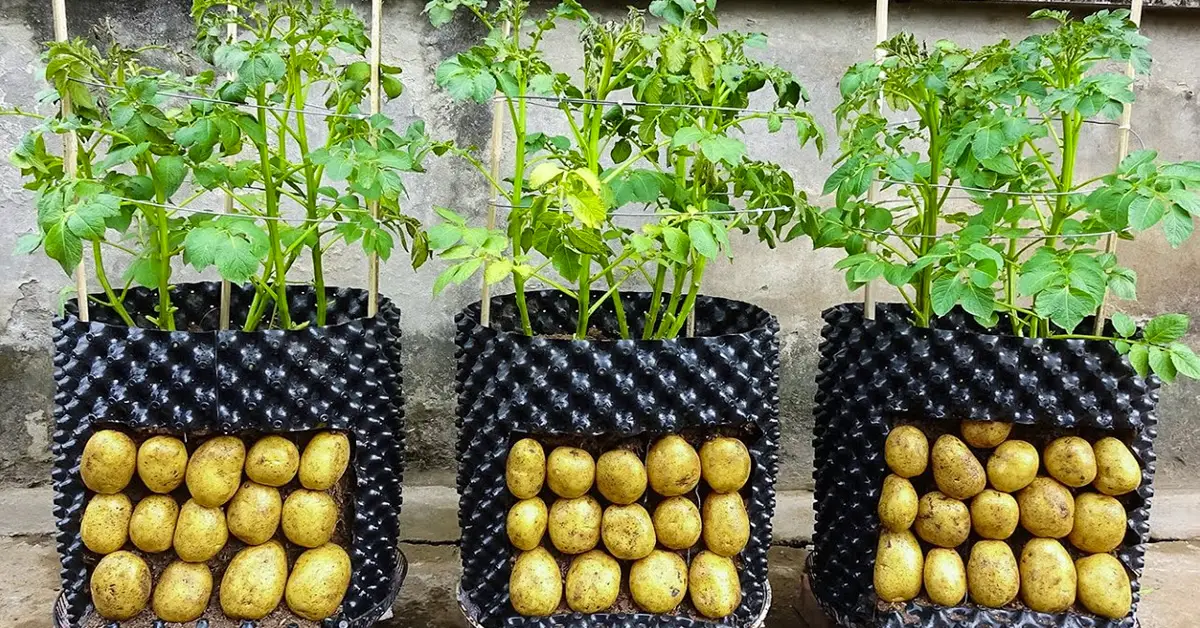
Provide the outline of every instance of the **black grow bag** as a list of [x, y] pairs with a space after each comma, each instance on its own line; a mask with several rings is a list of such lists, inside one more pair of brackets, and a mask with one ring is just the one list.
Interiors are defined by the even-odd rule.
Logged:
[[[778, 469], [779, 411], [778, 384], [779, 351], [777, 319], [760, 308], [735, 301], [703, 297], [696, 302], [696, 337], [652, 341], [555, 339], [547, 337], [574, 332], [576, 304], [554, 291], [528, 293], [529, 312], [536, 338], [519, 334], [519, 317], [512, 295], [492, 299], [492, 327], [481, 327], [478, 302], [457, 316], [458, 472], [463, 572], [459, 599], [471, 622], [487, 627], [613, 626], [682, 627], [748, 626], [764, 615], [770, 598], [767, 565], [775, 503], [774, 482]], [[751, 524], [751, 538], [739, 558], [743, 600], [736, 612], [721, 623], [679, 615], [653, 615], [641, 613], [563, 614], [545, 618], [519, 617], [508, 602], [512, 552], [505, 530], [506, 515], [514, 500], [504, 484], [507, 450], [520, 435], [639, 436], [725, 428], [747, 430], [757, 436], [745, 441], [754, 462], [750, 481], [743, 491]], [[619, 338], [614, 310], [608, 304], [591, 318], [602, 337]], [[641, 321], [651, 296], [645, 293], [621, 293], [630, 321]]]
[[[63, 590], [54, 612], [57, 627], [78, 627], [91, 608], [89, 577], [97, 559], [86, 551], [80, 537], [81, 520], [88, 496], [78, 471], [83, 448], [93, 431], [107, 427], [188, 437], [224, 434], [251, 435], [331, 429], [348, 432], [352, 442], [352, 521], [348, 521], [352, 578], [340, 612], [325, 624], [345, 628], [369, 626], [390, 609], [404, 577], [405, 560], [397, 548], [404, 452], [403, 398], [401, 384], [399, 309], [381, 297], [378, 316], [367, 318], [367, 293], [359, 289], [328, 289], [328, 325], [296, 331], [217, 331], [219, 283], [179, 284], [174, 299], [178, 332], [128, 327], [108, 308], [92, 306], [92, 322], [80, 322], [71, 303], [66, 316], [55, 319], [55, 356], [54, 511]], [[311, 288], [289, 288], [291, 311], [296, 320], [311, 320], [315, 312], [315, 293]], [[129, 293], [125, 306], [135, 318], [154, 313], [158, 292], [137, 288]], [[231, 312], [246, 313], [253, 291], [234, 287]]]
[[880, 526], [876, 510], [884, 477], [889, 473], [884, 458], [884, 442], [894, 420], [901, 418], [923, 421], [999, 420], [1054, 429], [1077, 429], [1090, 436], [1113, 435], [1125, 441], [1142, 467], [1142, 483], [1135, 492], [1119, 497], [1130, 517], [1126, 537], [1116, 556], [1137, 577], [1144, 567], [1144, 545], [1149, 539], [1149, 514], [1155, 458], [1152, 444], [1157, 432], [1158, 379], [1140, 379], [1109, 342], [1031, 339], [985, 333], [969, 316], [957, 310], [936, 323], [936, 329], [917, 328], [908, 321], [908, 307], [896, 304], [879, 305], [875, 322], [864, 319], [861, 305], [841, 305], [824, 312], [814, 429], [816, 522], [810, 564], [812, 588], [819, 603], [839, 624], [849, 626], [985, 626], [1134, 627], [1139, 591], [1138, 578], [1132, 578], [1134, 612], [1120, 621], [1071, 612], [1055, 615], [1030, 611], [1017, 603], [999, 610], [967, 605], [952, 608], [931, 606], [918, 600], [899, 605], [878, 605], [873, 586], [873, 567]]

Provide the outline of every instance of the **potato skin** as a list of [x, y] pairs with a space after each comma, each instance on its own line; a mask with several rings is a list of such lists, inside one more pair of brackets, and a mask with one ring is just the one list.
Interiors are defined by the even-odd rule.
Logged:
[[1051, 613], [1058, 613], [1066, 610], [1074, 603], [1076, 596], [1076, 571], [1070, 556], [1058, 540], [1045, 538], [1033, 538], [1026, 543], [1021, 553], [1019, 567], [1021, 596], [1026, 605], [1035, 611]]
[[287, 539], [300, 547], [313, 548], [319, 547], [329, 542], [335, 530], [339, 514], [337, 504], [326, 492], [299, 489], [289, 494], [283, 505], [281, 519], [283, 531]]
[[1128, 523], [1128, 517], [1123, 505], [1115, 498], [1094, 493], [1082, 493], [1075, 497], [1074, 527], [1068, 537], [1069, 541], [1076, 547], [1085, 552], [1092, 553], [1108, 553], [1120, 546], [1124, 539]]
[[506, 518], [506, 531], [511, 544], [520, 551], [529, 551], [540, 545], [547, 529], [548, 513], [546, 505], [540, 498], [535, 497], [519, 501], [511, 508]]
[[1094, 614], [1113, 619], [1123, 618], [1130, 613], [1132, 601], [1131, 588], [1127, 572], [1119, 560], [1111, 554], [1095, 554], [1076, 560], [1075, 565], [1077, 576], [1077, 596], [1082, 605]]
[[973, 447], [987, 449], [996, 447], [1007, 439], [1012, 429], [1012, 423], [996, 421], [981, 421], [963, 420], [961, 427], [961, 431], [964, 441]]
[[1017, 501], [1012, 495], [987, 488], [973, 499], [970, 506], [971, 518], [974, 530], [981, 538], [995, 540], [1003, 540], [1008, 538], [1012, 535], [1019, 523], [1020, 516]]
[[142, 499], [135, 507], [129, 522], [130, 539], [137, 548], [148, 553], [164, 552], [171, 549], [177, 520], [179, 515], [179, 506], [171, 496], [155, 494]]
[[955, 436], [945, 434], [938, 438], [933, 447], [931, 456], [935, 482], [940, 492], [955, 499], [966, 500], [976, 495], [986, 487], [987, 477], [982, 465], [966, 445]]
[[596, 472], [595, 462], [591, 454], [584, 450], [572, 447], [558, 447], [552, 451], [547, 461], [546, 478], [548, 486], [556, 495], [568, 499], [581, 497], [589, 492], [594, 484]]
[[587, 614], [603, 612], [612, 607], [620, 593], [621, 581], [621, 566], [615, 559], [598, 550], [592, 550], [576, 557], [572, 560], [566, 579], [565, 594], [568, 606], [574, 611]]
[[346, 552], [336, 544], [328, 543], [318, 548], [307, 550], [298, 558], [286, 583], [285, 597], [288, 607], [298, 616], [313, 621], [320, 621], [333, 615], [341, 604], [349, 584], [351, 573], [351, 561]]
[[648, 453], [646, 463], [649, 482], [654, 491], [665, 498], [687, 494], [694, 490], [698, 484], [702, 474], [700, 457], [693, 447], [679, 435], [667, 435], [653, 444]]
[[638, 560], [650, 554], [655, 549], [656, 543], [655, 529], [650, 516], [639, 503], [625, 506], [613, 505], [605, 509], [602, 520], [602, 538], [605, 546], [614, 558], [624, 560]]
[[560, 499], [555, 501], [550, 508], [548, 526], [549, 535], [553, 545], [561, 552], [572, 555], [584, 553], [595, 548], [601, 537], [602, 510], [600, 504], [589, 495], [573, 499]]
[[702, 511], [702, 535], [708, 550], [721, 556], [732, 557], [742, 551], [748, 542], [750, 534], [750, 526], [747, 512], [741, 495], [737, 493], [722, 494], [718, 493], [710, 493], [704, 500]]
[[1141, 482], [1142, 476], [1141, 469], [1136, 459], [1124, 443], [1114, 437], [1106, 437], [1096, 442], [1093, 446], [1097, 464], [1097, 475], [1093, 484], [1099, 492], [1111, 496], [1119, 496], [1137, 489]]
[[925, 590], [931, 601], [940, 606], [957, 606], [964, 600], [967, 590], [967, 583], [965, 567], [961, 557], [955, 549], [935, 548], [930, 550], [925, 559], [923, 574]]
[[965, 542], [971, 531], [971, 517], [968, 507], [961, 501], [949, 497], [937, 491], [933, 491], [921, 497], [914, 526], [915, 533], [923, 540], [934, 545], [947, 548], [953, 548]]
[[506, 462], [506, 483], [510, 492], [519, 499], [529, 499], [537, 496], [542, 489], [545, 480], [546, 470], [546, 458], [542, 446], [536, 440], [525, 438], [520, 440], [511, 447]]
[[1040, 457], [1036, 448], [1028, 442], [1020, 440], [1010, 440], [1002, 443], [994, 450], [987, 463], [987, 477], [996, 490], [1007, 493], [1012, 493], [1023, 489], [1036, 478], [1040, 464]]
[[1050, 475], [1066, 486], [1077, 488], [1087, 485], [1095, 479], [1097, 472], [1096, 459], [1091, 445], [1084, 439], [1074, 436], [1066, 436], [1055, 439], [1047, 446], [1044, 452], [1043, 460]]
[[227, 519], [221, 509], [204, 507], [193, 499], [187, 502], [181, 507], [174, 535], [173, 546], [179, 558], [187, 562], [205, 562], [217, 554], [225, 545], [228, 539]]
[[601, 494], [612, 503], [620, 505], [634, 504], [645, 492], [648, 484], [647, 472], [640, 458], [632, 451], [620, 449], [606, 452], [600, 456], [596, 464], [596, 485]]
[[141, 558], [129, 551], [117, 551], [102, 558], [93, 570], [90, 582], [92, 600], [98, 614], [106, 619], [121, 621], [133, 618], [145, 608], [150, 598], [152, 586], [152, 577], [149, 568]]
[[748, 450], [740, 439], [726, 437], [718, 437], [703, 444], [699, 452], [701, 463], [702, 476], [711, 488], [718, 493], [726, 493], [738, 491], [748, 482], [751, 471], [751, 458]]
[[133, 508], [129, 498], [123, 494], [97, 494], [90, 499], [86, 507], [82, 518], [80, 532], [83, 543], [90, 551], [104, 555], [118, 551], [124, 546], [128, 538], [129, 525]]
[[151, 604], [155, 615], [166, 622], [190, 622], [200, 618], [207, 608], [210, 600], [213, 583], [212, 572], [205, 563], [189, 563], [181, 561], [174, 561], [165, 568], [155, 585]]
[[539, 547], [531, 551], [520, 554], [514, 563], [511, 573], [509, 586], [511, 603], [517, 613], [524, 616], [548, 616], [557, 610], [563, 594], [562, 576], [557, 563], [546, 549]]
[[1017, 500], [1020, 512], [1020, 522], [1023, 527], [1035, 536], [1047, 538], [1065, 538], [1072, 530], [1074, 523], [1074, 500], [1069, 490], [1054, 479], [1042, 476], [1037, 478], [1027, 487], [1018, 493]]
[[300, 460], [299, 475], [301, 485], [308, 490], [321, 491], [330, 489], [342, 478], [349, 464], [351, 454], [349, 438], [344, 434], [339, 432], [323, 432], [315, 435], [306, 446]]
[[688, 568], [683, 558], [674, 553], [661, 550], [655, 550], [648, 556], [632, 564], [629, 579], [630, 591], [636, 605], [646, 612], [661, 614], [672, 612], [682, 601], [688, 590]]
[[689, 498], [682, 495], [665, 499], [657, 506], [653, 515], [653, 521], [658, 542], [668, 549], [681, 550], [693, 547], [701, 539], [702, 527], [702, 519], [698, 506]]
[[929, 461], [929, 441], [921, 430], [911, 425], [902, 425], [894, 428], [890, 431], [885, 442], [885, 459], [892, 472], [903, 478], [911, 478], [924, 473]]
[[136, 467], [137, 447], [129, 436], [116, 430], [101, 430], [91, 436], [85, 446], [81, 457], [80, 470], [81, 477], [86, 487], [94, 492], [104, 494], [114, 494], [126, 488], [133, 476]]
[[294, 442], [278, 435], [268, 435], [256, 441], [247, 454], [245, 465], [246, 476], [255, 483], [271, 487], [281, 487], [292, 481], [298, 472], [300, 461], [300, 451]]
[[261, 545], [248, 547], [238, 552], [230, 562], [221, 580], [218, 597], [223, 613], [233, 619], [260, 619], [271, 613], [280, 603], [283, 598], [288, 575], [286, 555], [282, 545], [276, 540]]
[[874, 587], [879, 598], [886, 602], [901, 602], [913, 599], [920, 593], [923, 579], [924, 559], [919, 543], [910, 531], [893, 532], [885, 530], [880, 533], [874, 569]]
[[193, 500], [205, 507], [220, 507], [231, 499], [240, 485], [245, 457], [245, 447], [240, 438], [229, 436], [219, 436], [211, 439], [202, 444], [193, 454], [186, 470], [186, 483]]
[[245, 481], [226, 508], [228, 529], [230, 533], [248, 545], [259, 545], [271, 539], [278, 529], [281, 516], [282, 502], [279, 492], [276, 488], [251, 481]]
[[918, 510], [918, 496], [910, 481], [895, 474], [889, 474], [884, 481], [878, 508], [878, 515], [883, 526], [892, 531], [900, 531], [908, 529], [912, 526], [916, 518]]
[[1003, 541], [986, 540], [977, 542], [972, 548], [967, 565], [967, 580], [970, 597], [974, 602], [987, 607], [999, 608], [1011, 602], [1019, 593], [1019, 574], [1017, 562], [1008, 544]]
[[702, 615], [711, 619], [721, 619], [733, 613], [741, 602], [741, 585], [735, 565], [731, 559], [704, 550], [694, 557], [690, 566], [688, 580], [690, 597], [697, 611]]
[[148, 489], [156, 493], [170, 493], [180, 486], [184, 481], [188, 460], [186, 445], [177, 438], [159, 435], [151, 438], [142, 443], [137, 452], [137, 474]]

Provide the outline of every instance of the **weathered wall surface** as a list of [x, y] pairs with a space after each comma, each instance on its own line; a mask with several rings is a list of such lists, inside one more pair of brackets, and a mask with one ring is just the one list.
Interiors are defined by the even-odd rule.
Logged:
[[[806, 243], [792, 243], [773, 253], [739, 240], [737, 261], [714, 268], [706, 278], [707, 293], [755, 302], [780, 316], [784, 335], [783, 398], [785, 423], [783, 485], [794, 489], [810, 483], [812, 394], [822, 309], [853, 298], [831, 267], [837, 256], [829, 252], [814, 253]], [[66, 279], [55, 264], [39, 257], [13, 257], [0, 252], [0, 482], [31, 482], [47, 477], [48, 418], [51, 402], [49, 322]], [[384, 289], [405, 311], [406, 382], [412, 465], [419, 470], [447, 470], [453, 466], [453, 313], [478, 296], [474, 286], [453, 290], [434, 300], [429, 297], [438, 262], [415, 274], [398, 259], [385, 269]], [[873, 2], [769, 3], [722, 0], [722, 25], [766, 32], [772, 44], [763, 54], [792, 69], [812, 91], [811, 108], [832, 133], [831, 111], [838, 99], [837, 80], [845, 67], [872, 54]], [[394, 0], [386, 4], [384, 62], [404, 66], [408, 93], [387, 110], [400, 121], [422, 116], [434, 134], [485, 147], [490, 129], [490, 106], [451, 103], [433, 84], [433, 71], [442, 57], [467, 47], [479, 32], [464, 21], [434, 31], [421, 14], [422, 0]], [[1142, 139], [1169, 159], [1200, 159], [1200, 107], [1193, 92], [1200, 84], [1200, 11], [1148, 10], [1144, 23], [1156, 61], [1152, 76], [1139, 81], [1140, 98], [1133, 123]], [[1196, 239], [1172, 253], [1156, 235], [1132, 245], [1122, 243], [1122, 252], [1141, 277], [1141, 302], [1122, 307], [1135, 316], [1170, 310], [1200, 314], [1200, 242]], [[893, 4], [892, 30], [908, 29], [927, 39], [950, 37], [970, 46], [1004, 37], [1019, 38], [1030, 32], [1027, 6], [962, 3]], [[71, 31], [81, 34], [108, 18], [120, 39], [187, 48], [192, 34], [187, 0], [71, 0]], [[0, 0], [0, 104], [30, 104], [38, 89], [37, 44], [51, 36], [47, 3], [33, 0]], [[1193, 484], [1188, 468], [1200, 462], [1200, 385], [1183, 384], [1170, 387], [1163, 396], [1160, 438], [1160, 480], [1167, 485]], [[428, 176], [410, 182], [412, 213], [431, 221], [433, 206], [445, 205], [482, 217], [486, 199], [480, 178], [461, 164], [446, 160], [434, 164]], [[820, 158], [811, 150], [798, 150], [787, 137], [751, 135], [751, 152], [779, 157], [811, 194], [819, 191], [832, 162], [832, 153]], [[21, 188], [15, 169], [0, 165], [0, 251], [10, 251], [17, 236], [34, 226], [30, 194]], [[1113, 129], [1100, 127], [1087, 137], [1088, 174], [1110, 167], [1115, 158]], [[363, 285], [366, 265], [355, 255], [341, 255], [327, 265], [335, 282]], [[0, 117], [0, 146], [6, 153], [27, 126], [27, 121]], [[574, 33], [557, 32], [550, 48], [559, 59], [575, 59]], [[615, 3], [596, 10], [616, 16], [624, 10]]]

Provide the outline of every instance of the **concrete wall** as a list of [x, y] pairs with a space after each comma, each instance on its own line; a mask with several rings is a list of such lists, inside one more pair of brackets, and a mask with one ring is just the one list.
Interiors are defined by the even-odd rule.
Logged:
[[[773, 253], [739, 240], [737, 262], [715, 267], [706, 278], [707, 293], [755, 302], [780, 316], [783, 332], [784, 488], [801, 488], [810, 484], [812, 396], [821, 310], [853, 298], [831, 266], [839, 255], [829, 251], [813, 253], [807, 243], [792, 243]], [[44, 481], [47, 477], [49, 414], [52, 395], [48, 324], [66, 280], [56, 265], [40, 257], [15, 258], [0, 253], [0, 480], [11, 483]], [[385, 268], [384, 291], [401, 304], [405, 317], [406, 380], [411, 466], [442, 478], [453, 465], [453, 312], [478, 297], [475, 287], [452, 290], [436, 300], [429, 298], [438, 262], [416, 274], [398, 260]], [[838, 99], [837, 81], [845, 67], [872, 54], [873, 2], [765, 3], [722, 0], [722, 23], [727, 27], [766, 31], [772, 44], [763, 54], [793, 70], [813, 93], [812, 109], [832, 133], [831, 111]], [[445, 55], [466, 48], [479, 33], [464, 20], [435, 32], [421, 14], [423, 0], [394, 0], [386, 4], [384, 62], [404, 66], [408, 93], [387, 109], [396, 119], [425, 118], [434, 134], [485, 147], [490, 129], [490, 107], [452, 103], [433, 85], [433, 70]], [[1156, 61], [1151, 78], [1141, 80], [1134, 125], [1142, 139], [1168, 159], [1200, 159], [1200, 108], [1193, 92], [1200, 84], [1200, 12], [1148, 10], [1144, 23]], [[1200, 238], [1171, 253], [1161, 238], [1152, 235], [1133, 245], [1122, 243], [1121, 252], [1141, 276], [1141, 302], [1121, 307], [1135, 316], [1170, 310], [1200, 314]], [[951, 37], [967, 45], [981, 45], [1002, 37], [1019, 38], [1030, 32], [1028, 5], [896, 3], [893, 9], [892, 30], [908, 29], [927, 39]], [[82, 33], [110, 18], [111, 28], [121, 39], [186, 49], [192, 36], [187, 0], [74, 0], [70, 4], [72, 33]], [[0, 0], [0, 104], [29, 104], [41, 86], [36, 78], [38, 43], [50, 37], [49, 3], [33, 0]], [[1167, 485], [1189, 484], [1188, 467], [1200, 463], [1200, 385], [1184, 383], [1170, 387], [1163, 395], [1160, 437], [1160, 481]], [[485, 195], [481, 180], [457, 162], [446, 160], [434, 164], [428, 176], [411, 182], [411, 212], [430, 220], [434, 205], [447, 205], [482, 217]], [[832, 153], [820, 158], [811, 150], [797, 150], [788, 138], [763, 136], [749, 138], [752, 152], [778, 156], [807, 190], [818, 192], [830, 168]], [[0, 251], [10, 251], [17, 236], [34, 225], [30, 194], [21, 189], [15, 169], [0, 166]], [[1115, 158], [1113, 129], [1100, 127], [1087, 136], [1085, 175], [1110, 167]], [[343, 255], [327, 264], [335, 282], [363, 285], [366, 267], [357, 256]], [[7, 151], [27, 126], [26, 121], [0, 117], [0, 146]], [[550, 43], [556, 57], [574, 58], [574, 33], [562, 30]], [[616, 4], [595, 7], [600, 13], [616, 16], [624, 10]]]

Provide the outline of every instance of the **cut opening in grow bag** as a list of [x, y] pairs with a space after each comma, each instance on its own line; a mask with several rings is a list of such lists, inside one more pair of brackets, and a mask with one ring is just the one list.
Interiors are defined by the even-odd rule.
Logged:
[[[85, 548], [80, 535], [83, 513], [92, 493], [83, 483], [79, 467], [86, 442], [100, 429], [116, 429], [137, 440], [163, 433], [187, 442], [190, 451], [200, 442], [217, 435], [235, 435], [249, 444], [262, 435], [281, 434], [302, 445], [311, 432], [328, 430], [346, 434], [351, 445], [342, 513], [351, 570], [350, 585], [337, 614], [323, 622], [331, 626], [369, 626], [391, 607], [406, 572], [404, 558], [398, 550], [404, 447], [403, 402], [401, 382], [399, 310], [387, 299], [381, 299], [378, 316], [367, 317], [367, 291], [351, 289], [328, 289], [328, 325], [295, 331], [267, 330], [250, 332], [216, 330], [220, 283], [180, 284], [174, 294], [179, 332], [127, 327], [107, 307], [92, 306], [93, 321], [80, 322], [71, 303], [65, 316], [55, 319], [55, 432], [53, 437], [55, 508], [63, 590], [55, 609], [56, 626], [76, 628], [95, 618], [88, 582], [98, 557]], [[136, 321], [154, 313], [158, 293], [149, 289], [132, 289], [125, 304]], [[316, 298], [311, 288], [289, 288], [290, 305], [296, 320], [313, 320]], [[252, 297], [251, 289], [233, 288], [233, 312], [245, 312]], [[133, 622], [153, 616], [148, 607]], [[213, 585], [215, 603], [219, 579]]]
[[[1139, 378], [1110, 342], [1032, 339], [986, 333], [966, 314], [957, 310], [938, 321], [934, 329], [913, 327], [902, 304], [879, 305], [876, 321], [865, 320], [860, 303], [827, 309], [821, 345], [814, 428], [816, 521], [809, 565], [813, 591], [822, 608], [842, 626], [1037, 626], [1122, 627], [1135, 625], [1140, 576], [1144, 565], [1144, 545], [1149, 539], [1149, 514], [1155, 459], [1152, 443], [1157, 431], [1158, 380]], [[1087, 612], [1080, 604], [1061, 614], [1034, 612], [1018, 599], [1002, 608], [986, 608], [969, 600], [954, 607], [937, 606], [922, 598], [894, 605], [879, 602], [872, 575], [881, 526], [877, 510], [885, 477], [890, 473], [883, 449], [892, 427], [909, 422], [932, 432], [957, 432], [961, 420], [1012, 422], [1015, 433], [1040, 445], [1053, 436], [1080, 435], [1090, 440], [1110, 435], [1126, 443], [1140, 467], [1141, 483], [1136, 490], [1119, 498], [1128, 513], [1126, 536], [1115, 554], [1130, 576], [1134, 609], [1123, 619], [1106, 619]]]
[[[463, 569], [459, 600], [471, 623], [489, 628], [501, 626], [753, 626], [765, 616], [770, 597], [767, 569], [778, 462], [778, 379], [779, 353], [777, 320], [762, 309], [741, 302], [702, 297], [696, 303], [696, 336], [665, 340], [618, 340], [618, 327], [612, 306], [602, 307], [593, 317], [597, 339], [573, 340], [576, 303], [552, 291], [528, 293], [529, 315], [538, 337], [520, 334], [518, 313], [512, 295], [492, 299], [492, 326], [480, 326], [480, 304], [473, 304], [458, 315], [458, 435], [460, 511]], [[506, 532], [506, 515], [517, 499], [506, 489], [506, 462], [511, 446], [525, 436], [542, 441], [547, 456], [556, 445], [580, 447], [595, 455], [619, 446], [641, 451], [663, 436], [675, 434], [697, 447], [704, 439], [719, 435], [738, 437], [748, 449], [752, 464], [749, 480], [741, 491], [750, 523], [750, 539], [735, 560], [743, 598], [734, 613], [719, 621], [702, 618], [687, 599], [671, 614], [656, 615], [642, 612], [628, 600], [629, 561], [622, 561], [622, 595], [609, 612], [587, 615], [570, 612], [564, 601], [551, 617], [520, 616], [510, 603], [509, 580], [515, 555]], [[640, 320], [648, 307], [649, 293], [621, 294], [630, 322]], [[649, 488], [641, 503], [654, 504]], [[692, 553], [705, 549], [701, 540]]]

